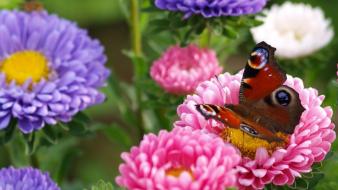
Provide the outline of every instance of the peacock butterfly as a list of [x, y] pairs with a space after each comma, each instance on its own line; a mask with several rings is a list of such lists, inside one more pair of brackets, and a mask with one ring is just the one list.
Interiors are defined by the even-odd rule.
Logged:
[[301, 104], [299, 94], [291, 88], [282, 84], [286, 81], [286, 74], [278, 65], [274, 57], [274, 53], [276, 49], [264, 42], [257, 44], [251, 53], [244, 70], [240, 88], [239, 99], [239, 104], [235, 105], [228, 105], [220, 106], [208, 104], [200, 104], [196, 105], [196, 109], [207, 119], [215, 119], [222, 122], [229, 127], [238, 129], [254, 137], [260, 138], [271, 142], [275, 141], [279, 142], [284, 140], [275, 135], [278, 131], [287, 134], [292, 134], [299, 121], [304, 108]]

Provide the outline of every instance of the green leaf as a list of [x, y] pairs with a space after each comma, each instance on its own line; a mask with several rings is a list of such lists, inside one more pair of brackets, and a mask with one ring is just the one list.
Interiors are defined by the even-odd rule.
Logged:
[[87, 124], [91, 123], [91, 119], [83, 112], [80, 112], [76, 114], [73, 119], [83, 123]]
[[262, 25], [264, 22], [260, 20], [254, 19], [253, 18], [250, 22], [250, 26], [254, 27], [257, 26]]
[[325, 174], [321, 172], [316, 174], [315, 174], [313, 178], [309, 181], [309, 185], [310, 189], [314, 189], [314, 188], [320, 181], [321, 180], [325, 177]]
[[52, 144], [56, 144], [57, 142], [57, 134], [56, 136], [55, 132], [53, 128], [55, 126], [46, 125], [48, 126], [45, 126], [42, 130], [45, 138], [43, 139], [45, 139], [50, 143]]
[[79, 112], [79, 113], [75, 115], [72, 121], [66, 124], [60, 124], [67, 128], [70, 134], [74, 136], [78, 136], [81, 137], [89, 134], [90, 132], [88, 128], [88, 127], [91, 123], [91, 119], [85, 114], [83, 112]]
[[66, 123], [58, 122], [55, 127], [58, 128], [60, 128], [66, 131], [69, 131], [69, 129]]
[[4, 145], [8, 143], [13, 137], [14, 133], [16, 129], [17, 121], [16, 119], [11, 119], [11, 120], [8, 126], [4, 129], [0, 131], [0, 145]]
[[225, 190], [237, 190], [237, 188], [228, 188]]
[[228, 25], [224, 27], [223, 34], [224, 35], [232, 39], [234, 39], [238, 37], [238, 32], [232, 27]]
[[84, 136], [86, 135], [88, 131], [87, 130], [85, 125], [86, 124], [77, 120], [74, 120], [72, 121], [66, 125], [68, 127], [69, 131], [70, 134], [74, 136], [80, 136], [78, 137]]
[[141, 9], [141, 12], [148, 13], [158, 12], [162, 12], [164, 11], [156, 7], [152, 6], [149, 7], [146, 7]]
[[160, 18], [162, 19], [158, 19], [152, 20], [149, 24], [150, 26], [154, 26], [155, 28], [160, 27], [164, 27], [162, 28], [168, 29], [168, 27], [170, 23], [170, 21], [166, 19], [164, 19]]
[[26, 148], [26, 143], [21, 134], [17, 133], [15, 134], [17, 135], [13, 135], [13, 139], [8, 143], [4, 146], [6, 146], [10, 156], [11, 164], [16, 167], [20, 167], [29, 165], [29, 157], [25, 154]]
[[289, 187], [292, 189], [306, 190], [309, 189], [309, 181], [306, 180], [302, 178], [298, 178], [292, 186]]
[[187, 25], [187, 21], [185, 20], [180, 19], [182, 18], [174, 18], [176, 19], [171, 19], [170, 21], [170, 25], [168, 25], [172, 28], [181, 28], [186, 26]]
[[[133, 126], [137, 125], [135, 114], [133, 111], [133, 92], [134, 88], [129, 85], [122, 85], [117, 78], [112, 75], [108, 78], [108, 80], [109, 86], [111, 90], [113, 96], [111, 97], [114, 99], [116, 107], [117, 107], [118, 115], [116, 116], [121, 117], [121, 119], [128, 125]], [[129, 57], [129, 53], [127, 53], [128, 55]], [[125, 106], [128, 105], [130, 106]]]
[[130, 135], [123, 129], [116, 124], [112, 124], [104, 129], [104, 133], [111, 141], [119, 143], [125, 147], [123, 148], [130, 148], [132, 145], [132, 141]]
[[195, 31], [195, 35], [199, 35], [202, 34], [202, 33], [206, 27], [206, 24], [204, 23], [200, 23], [200, 24], [196, 26]]
[[114, 190], [114, 186], [110, 183], [105, 182], [102, 180], [100, 180], [97, 184], [91, 187], [91, 190]]

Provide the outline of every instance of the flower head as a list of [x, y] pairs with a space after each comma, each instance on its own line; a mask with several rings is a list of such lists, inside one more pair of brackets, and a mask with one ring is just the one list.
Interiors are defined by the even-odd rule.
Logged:
[[314, 8], [309, 5], [286, 2], [282, 6], [274, 5], [270, 10], [266, 12], [267, 17], [260, 18], [264, 23], [260, 26], [250, 29], [254, 39], [257, 43], [263, 41], [268, 43], [277, 48], [276, 55], [285, 58], [294, 58], [306, 56], [311, 54], [327, 45], [332, 40], [334, 33], [329, 20], [326, 19], [323, 12], [320, 8]]
[[11, 167], [7, 168], [0, 169], [0, 189], [7, 190], [41, 190], [60, 190], [56, 183], [53, 182], [48, 173], [42, 173], [40, 170], [31, 168], [22, 168], [18, 169]]
[[171, 47], [163, 54], [161, 58], [155, 61], [151, 69], [150, 73], [152, 78], [161, 86], [167, 91], [172, 93], [179, 94], [183, 94], [192, 93], [198, 84], [201, 82], [209, 79], [213, 76], [221, 73], [222, 69], [219, 65], [215, 52], [211, 50], [207, 49], [202, 49], [194, 45], [190, 45], [183, 48], [176, 46]]
[[109, 71], [105, 67], [106, 58], [103, 52], [103, 48], [97, 40], [93, 40], [88, 36], [86, 31], [80, 29], [73, 23], [58, 17], [54, 15], [50, 15], [45, 12], [38, 12], [28, 13], [17, 11], [0, 11], [0, 38], [1, 38], [0, 51], [0, 129], [6, 128], [12, 118], [17, 118], [20, 130], [25, 133], [29, 133], [42, 128], [45, 124], [54, 125], [59, 121], [66, 122], [70, 120], [75, 114], [89, 106], [100, 103], [104, 100], [104, 95], [99, 92], [97, 88], [101, 87], [109, 74]]
[[206, 18], [210, 17], [231, 16], [237, 16], [250, 14], [254, 14], [261, 11], [266, 4], [267, 0], [219, 0], [212, 1], [204, 0], [174, 0], [176, 1], [168, 0], [155, 0], [155, 5], [160, 9], [172, 11], [177, 11], [185, 13], [186, 17], [195, 14], [199, 14]]
[[331, 120], [333, 110], [329, 107], [320, 107], [325, 96], [319, 96], [316, 90], [312, 88], [304, 88], [303, 83], [300, 79], [289, 76], [284, 84], [297, 91], [300, 97], [301, 103], [305, 110], [302, 114], [301, 118], [292, 135], [288, 136], [288, 143], [284, 144], [276, 144], [268, 143], [264, 140], [252, 137], [229, 128], [214, 120], [206, 120], [195, 108], [195, 104], [214, 104], [218, 105], [231, 104], [237, 104], [239, 101], [239, 91], [242, 72], [235, 75], [231, 75], [227, 73], [219, 75], [218, 79], [214, 78], [212, 80], [201, 83], [196, 90], [196, 94], [188, 96], [183, 104], [178, 107], [178, 112], [180, 120], [175, 123], [175, 127], [182, 127], [189, 126], [198, 130], [203, 129], [208, 131], [221, 137], [235, 146], [240, 150], [243, 156], [242, 162], [238, 166], [239, 171], [238, 182], [241, 187], [246, 187], [256, 189], [262, 189], [265, 184], [271, 183], [278, 185], [293, 184], [296, 177], [300, 177], [302, 173], [310, 172], [313, 163], [322, 161], [329, 150], [332, 142], [335, 138], [334, 125]]
[[240, 162], [240, 157], [236, 150], [230, 145], [226, 144], [219, 138], [211, 134], [205, 133], [201, 130], [194, 130], [188, 128], [177, 128], [170, 132], [161, 131], [158, 136], [151, 134], [144, 137], [139, 147], [133, 147], [130, 153], [123, 153], [122, 158], [126, 162], [120, 165], [121, 176], [115, 178], [118, 184], [129, 189], [171, 189], [192, 190], [207, 189], [222, 190], [228, 187], [233, 187], [236, 183], [236, 172], [233, 168]]

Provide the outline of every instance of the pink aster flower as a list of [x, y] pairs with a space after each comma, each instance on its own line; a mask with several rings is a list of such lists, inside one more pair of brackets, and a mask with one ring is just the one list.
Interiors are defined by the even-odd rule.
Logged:
[[191, 45], [182, 48], [178, 46], [173, 46], [168, 49], [159, 59], [154, 62], [150, 72], [152, 78], [163, 88], [168, 92], [176, 94], [186, 94], [194, 92], [195, 89], [199, 83], [209, 79], [212, 77], [221, 73], [222, 69], [219, 65], [216, 54], [213, 50], [205, 49], [200, 48], [195, 45]]
[[233, 168], [240, 162], [240, 157], [236, 150], [233, 146], [224, 143], [222, 139], [215, 136], [210, 133], [206, 133], [201, 130], [194, 130], [187, 127], [185, 128], [177, 128], [170, 132], [165, 131], [161, 131], [158, 136], [151, 134], [145, 136], [138, 147], [133, 147], [129, 153], [122, 153], [122, 157], [124, 161], [119, 168], [121, 175], [116, 178], [116, 182], [121, 186], [128, 189], [167, 190], [177, 189], [182, 190], [197, 190], [204, 189], [223, 190], [228, 187], [236, 186], [236, 169]]
[[[335, 138], [334, 125], [331, 120], [333, 113], [331, 107], [320, 107], [325, 96], [318, 96], [317, 90], [310, 88], [304, 88], [303, 83], [301, 79], [289, 76], [285, 84], [298, 92], [303, 106], [305, 110], [302, 115], [299, 123], [296, 127], [293, 134], [289, 136], [289, 142], [283, 147], [269, 147], [269, 142], [265, 149], [263, 142], [261, 148], [255, 148], [253, 156], [244, 156], [241, 162], [237, 168], [239, 169], [238, 182], [240, 189], [262, 189], [267, 184], [272, 183], [275, 185], [290, 185], [294, 183], [296, 177], [301, 177], [301, 173], [311, 172], [311, 167], [315, 162], [319, 162], [323, 160], [330, 149], [331, 145]], [[219, 75], [218, 79], [214, 78], [199, 85], [196, 90], [196, 94], [192, 95], [188, 95], [183, 104], [178, 107], [178, 112], [180, 120], [175, 123], [175, 127], [181, 127], [190, 126], [196, 129], [204, 129], [212, 133], [222, 137], [222, 133], [226, 127], [222, 124], [213, 120], [205, 120], [203, 116], [196, 110], [195, 105], [204, 103], [221, 105], [228, 104], [237, 104], [242, 72], [235, 75], [227, 73]], [[253, 143], [248, 142], [247, 138], [242, 145], [234, 144], [242, 153], [242, 154], [249, 150]], [[257, 140], [258, 144], [262, 142]], [[233, 139], [235, 143], [237, 139]]]

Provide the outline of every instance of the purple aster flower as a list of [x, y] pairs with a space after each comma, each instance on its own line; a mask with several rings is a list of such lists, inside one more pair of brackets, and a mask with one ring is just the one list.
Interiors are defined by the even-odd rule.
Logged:
[[188, 17], [194, 14], [200, 14], [204, 17], [209, 18], [209, 17], [230, 16], [237, 16], [250, 14], [254, 14], [261, 11], [266, 4], [267, 0], [155, 0], [155, 5], [159, 8], [164, 10], [175, 11], [179, 11], [185, 13], [185, 17]]
[[40, 170], [31, 168], [24, 168], [18, 169], [11, 167], [7, 168], [4, 168], [0, 170], [0, 189], [3, 190], [60, 190], [56, 183], [53, 182], [48, 173], [42, 173]]
[[17, 11], [0, 11], [0, 130], [7, 127], [11, 119], [17, 119], [19, 127], [23, 133], [30, 133], [41, 128], [46, 125], [55, 125], [58, 121], [67, 122], [78, 112], [85, 109], [89, 106], [103, 102], [105, 96], [97, 90], [103, 85], [109, 74], [109, 70], [104, 65], [106, 61], [103, 48], [99, 42], [90, 38], [85, 30], [78, 28], [76, 24], [45, 12], [37, 12], [29, 13]]

